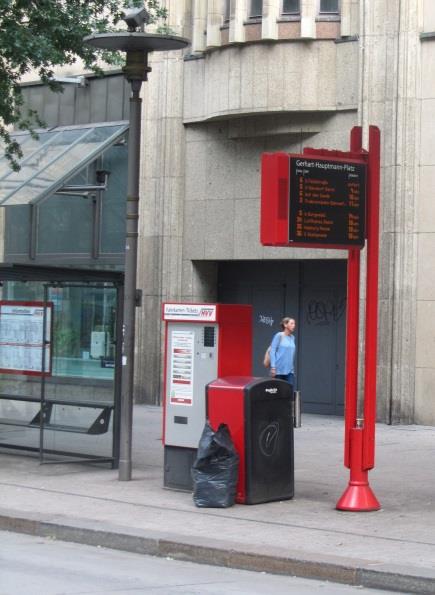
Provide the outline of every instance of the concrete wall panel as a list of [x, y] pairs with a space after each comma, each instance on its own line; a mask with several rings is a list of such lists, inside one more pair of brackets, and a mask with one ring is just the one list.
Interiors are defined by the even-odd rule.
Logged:
[[[340, 53], [340, 65], [343, 65], [343, 49], [330, 39], [317, 42], [282, 42], [278, 44], [255, 43], [234, 47], [229, 46], [205, 54], [204, 59], [187, 61], [185, 71], [184, 122], [198, 122], [217, 118], [261, 112], [317, 110], [333, 110], [346, 108], [355, 108], [358, 71], [354, 61], [357, 54], [351, 44], [347, 44], [349, 65], [344, 75], [337, 75], [337, 54]], [[344, 87], [347, 92], [342, 96]]]

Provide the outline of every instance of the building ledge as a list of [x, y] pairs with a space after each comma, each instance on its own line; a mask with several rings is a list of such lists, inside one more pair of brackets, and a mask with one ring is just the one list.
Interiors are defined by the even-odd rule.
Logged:
[[184, 125], [195, 124], [219, 121], [227, 121], [239, 118], [246, 118], [264, 116], [275, 116], [287, 114], [296, 114], [300, 115], [309, 113], [314, 114], [333, 114], [338, 112], [353, 111], [357, 109], [356, 105], [335, 106], [321, 106], [311, 109], [302, 109], [298, 107], [290, 109], [288, 108], [280, 110], [254, 109], [250, 110], [231, 110], [224, 112], [214, 113], [207, 116], [191, 117], [186, 117], [182, 120]]

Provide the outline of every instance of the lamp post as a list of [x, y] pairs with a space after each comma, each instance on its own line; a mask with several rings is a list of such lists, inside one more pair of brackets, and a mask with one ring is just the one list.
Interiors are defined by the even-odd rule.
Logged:
[[149, 34], [135, 29], [141, 26], [137, 21], [133, 25], [126, 19], [130, 31], [96, 34], [85, 37], [84, 42], [99, 49], [122, 51], [126, 53], [126, 64], [122, 71], [131, 86], [132, 94], [130, 100], [129, 125], [128, 172], [126, 218], [125, 273], [123, 313], [121, 404], [120, 439], [119, 480], [126, 481], [131, 480], [132, 468], [132, 436], [134, 357], [135, 330], [137, 248], [139, 209], [139, 183], [141, 120], [141, 106], [140, 89], [150, 70], [148, 66], [148, 54], [153, 51], [163, 51], [184, 49], [189, 43], [187, 39], [170, 35]]

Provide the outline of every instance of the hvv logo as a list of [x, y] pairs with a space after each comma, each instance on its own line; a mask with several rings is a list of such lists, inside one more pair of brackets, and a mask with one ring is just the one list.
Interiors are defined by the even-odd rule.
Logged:
[[212, 308], [202, 308], [200, 312], [200, 316], [206, 318], [212, 318], [214, 313], [214, 309]]

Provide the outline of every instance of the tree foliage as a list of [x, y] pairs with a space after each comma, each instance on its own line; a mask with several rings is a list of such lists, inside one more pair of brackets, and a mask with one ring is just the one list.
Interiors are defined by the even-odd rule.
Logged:
[[54, 91], [62, 91], [62, 86], [52, 80], [54, 67], [74, 64], [78, 59], [82, 60], [86, 68], [98, 71], [97, 60], [103, 55], [106, 62], [116, 63], [116, 57], [107, 52], [103, 53], [83, 43], [83, 38], [93, 33], [116, 30], [122, 18], [124, 8], [145, 5], [150, 17], [150, 22], [163, 21], [166, 17], [166, 10], [161, 7], [158, 0], [130, 0], [0, 0], [0, 137], [3, 141], [5, 154], [13, 169], [18, 169], [17, 159], [23, 156], [19, 145], [9, 134], [11, 127], [32, 132], [34, 127], [43, 125], [36, 112], [25, 107], [21, 91], [20, 80], [25, 73], [33, 72]]

